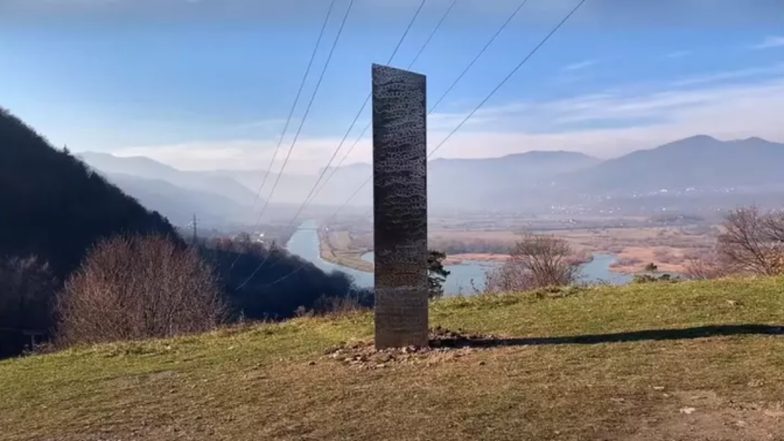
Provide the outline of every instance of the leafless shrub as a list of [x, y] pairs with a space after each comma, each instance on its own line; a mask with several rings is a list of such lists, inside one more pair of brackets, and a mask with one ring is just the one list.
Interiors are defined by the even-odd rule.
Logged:
[[717, 249], [722, 259], [733, 267], [729, 268], [734, 272], [748, 273], [760, 275], [776, 275], [784, 272], [784, 212], [774, 212], [762, 213], [755, 207], [737, 209], [727, 216], [723, 226], [724, 231], [719, 236]]
[[722, 260], [718, 254], [710, 254], [705, 256], [690, 258], [685, 265], [684, 270], [684, 274], [688, 279], [695, 280], [710, 280], [725, 277], [731, 275], [733, 271], [731, 263]]
[[213, 328], [224, 320], [225, 310], [212, 268], [201, 259], [196, 250], [183, 248], [160, 236], [115, 237], [100, 243], [90, 252], [82, 266], [66, 283], [63, 293], [58, 297], [57, 310], [59, 318], [57, 339], [59, 345], [170, 336], [203, 331]]
[[570, 246], [565, 240], [549, 236], [527, 234], [515, 246], [508, 260], [499, 268], [487, 274], [486, 292], [499, 292], [522, 291], [545, 287], [570, 285], [576, 281], [578, 274], [578, 263]]
[[48, 264], [40, 260], [35, 255], [26, 257], [10, 257], [0, 261], [0, 326], [12, 327], [37, 328], [45, 328], [48, 321], [49, 311], [49, 301], [52, 297], [57, 285], [57, 280], [53, 275]]

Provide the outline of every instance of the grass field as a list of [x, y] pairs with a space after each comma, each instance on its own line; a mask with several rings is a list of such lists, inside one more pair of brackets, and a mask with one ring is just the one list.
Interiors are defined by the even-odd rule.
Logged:
[[371, 340], [373, 316], [363, 313], [331, 318], [303, 318], [280, 324], [266, 324], [168, 340], [102, 345], [0, 362], [0, 439], [9, 440], [481, 440], [784, 440], [784, 306], [784, 279], [748, 279], [566, 290], [542, 295], [520, 294], [439, 301], [431, 305], [431, 324], [495, 337], [465, 348], [416, 354], [377, 364], [354, 363], [324, 355], [332, 348]]

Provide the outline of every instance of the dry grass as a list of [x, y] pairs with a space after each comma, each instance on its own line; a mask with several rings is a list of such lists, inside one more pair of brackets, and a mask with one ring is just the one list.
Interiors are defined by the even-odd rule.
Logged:
[[[445, 300], [432, 304], [432, 324], [477, 333], [512, 337], [507, 346], [464, 350], [462, 356], [425, 358], [415, 362], [390, 364], [380, 369], [361, 369], [323, 355], [338, 344], [371, 339], [372, 323], [370, 314], [354, 314], [336, 318], [308, 318], [175, 339], [96, 346], [0, 362], [0, 424], [3, 440], [157, 440], [161, 439], [228, 440], [336, 440], [396, 439], [405, 440], [651, 440], [655, 439], [750, 440], [782, 439], [784, 432], [784, 336], [747, 334], [703, 335], [689, 331], [668, 334], [635, 332], [645, 330], [694, 328], [709, 325], [780, 325], [784, 320], [784, 280], [772, 278], [594, 288], [541, 295], [521, 294]], [[593, 335], [599, 339], [577, 343], [542, 337]]]

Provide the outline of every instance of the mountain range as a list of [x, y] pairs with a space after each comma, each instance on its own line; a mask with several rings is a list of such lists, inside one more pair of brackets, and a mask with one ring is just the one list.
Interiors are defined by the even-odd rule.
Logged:
[[[639, 150], [614, 159], [602, 160], [581, 153], [566, 151], [534, 151], [495, 158], [467, 159], [437, 159], [429, 162], [428, 177], [430, 210], [492, 210], [546, 213], [554, 209], [605, 210], [610, 209], [622, 212], [656, 211], [670, 209], [699, 211], [729, 208], [749, 199], [774, 204], [784, 192], [784, 173], [780, 172], [784, 157], [784, 145], [757, 138], [723, 141], [704, 135], [698, 135], [646, 150]], [[256, 194], [265, 174], [263, 170], [182, 171], [144, 157], [121, 158], [103, 153], [84, 153], [79, 156], [88, 164], [130, 194], [149, 206], [178, 221], [189, 218], [195, 212], [212, 222], [247, 222], [253, 206], [261, 203]], [[359, 163], [324, 172], [330, 179], [313, 201], [313, 207], [340, 206], [371, 174], [371, 164]], [[309, 175], [283, 175], [270, 202], [277, 209], [299, 207], [320, 173]], [[372, 186], [366, 186], [353, 200], [352, 205], [369, 206], [372, 196]], [[278, 176], [270, 172], [262, 197], [266, 197], [271, 186]]]

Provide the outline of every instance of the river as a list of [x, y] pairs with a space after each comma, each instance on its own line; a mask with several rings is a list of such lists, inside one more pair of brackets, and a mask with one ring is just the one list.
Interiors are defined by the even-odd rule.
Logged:
[[[373, 274], [329, 262], [320, 257], [320, 243], [316, 223], [312, 221], [306, 221], [300, 226], [287, 243], [286, 248], [291, 253], [297, 255], [310, 262], [325, 272], [341, 271], [353, 278], [355, 284], [359, 287], [373, 287]], [[444, 286], [446, 296], [471, 295], [484, 290], [487, 272], [497, 268], [500, 264], [496, 262], [478, 261], [464, 261], [456, 265], [447, 265], [446, 268], [450, 273]], [[611, 271], [610, 267], [616, 260], [615, 256], [604, 254], [594, 254], [592, 261], [581, 266], [581, 282], [596, 283], [623, 284], [628, 283], [632, 280], [631, 276]], [[373, 262], [373, 252], [362, 255], [362, 260]]]

